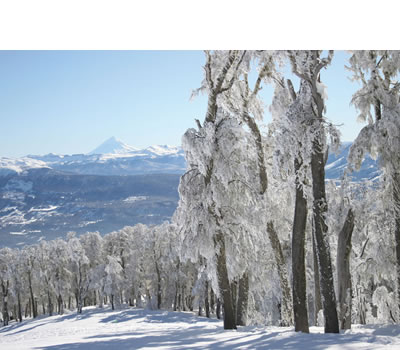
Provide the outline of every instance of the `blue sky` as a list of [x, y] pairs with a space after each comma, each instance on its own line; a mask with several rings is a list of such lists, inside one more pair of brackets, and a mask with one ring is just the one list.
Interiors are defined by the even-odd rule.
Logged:
[[[179, 145], [182, 135], [186, 129], [195, 125], [194, 118], [203, 120], [207, 102], [204, 96], [189, 102], [191, 90], [199, 87], [203, 76], [204, 53], [200, 51], [0, 51], [0, 156], [17, 157], [29, 154], [45, 154], [51, 152], [61, 154], [88, 153], [108, 138], [114, 136], [133, 146], [143, 148], [153, 144]], [[337, 50], [332, 65], [322, 73], [322, 82], [328, 86], [327, 117], [336, 124], [345, 124], [340, 128], [345, 141], [353, 140], [363, 125], [356, 123], [356, 111], [349, 104], [351, 97], [358, 85], [349, 81], [344, 66], [347, 54]]]

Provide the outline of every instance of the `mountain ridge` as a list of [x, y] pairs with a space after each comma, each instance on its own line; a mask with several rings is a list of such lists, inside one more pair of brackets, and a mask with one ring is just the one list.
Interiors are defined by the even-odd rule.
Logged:
[[0, 175], [19, 173], [34, 168], [49, 168], [60, 172], [88, 175], [131, 175], [168, 173], [173, 174], [182, 174], [186, 169], [186, 164], [183, 151], [180, 147], [165, 145], [153, 145], [143, 149], [139, 149], [124, 143], [112, 136], [92, 151], [86, 154], [59, 155], [52, 153], [44, 155], [29, 155], [19, 158], [14, 158], [0, 157]]

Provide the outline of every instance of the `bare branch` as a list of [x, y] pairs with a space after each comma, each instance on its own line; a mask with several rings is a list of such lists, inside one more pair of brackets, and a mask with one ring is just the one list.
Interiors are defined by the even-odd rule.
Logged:
[[293, 86], [292, 81], [289, 79], [287, 79], [287, 86], [293, 102], [294, 101], [295, 101], [297, 97], [296, 93]]
[[199, 130], [203, 129], [202, 128], [200, 121], [197, 119], [195, 119], [195, 121]]

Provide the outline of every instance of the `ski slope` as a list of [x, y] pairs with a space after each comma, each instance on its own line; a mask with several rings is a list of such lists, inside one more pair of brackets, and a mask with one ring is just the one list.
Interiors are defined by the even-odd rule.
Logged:
[[122, 350], [133, 349], [249, 349], [329, 350], [400, 349], [400, 325], [383, 325], [353, 326], [352, 330], [342, 334], [323, 334], [323, 329], [318, 327], [311, 327], [311, 334], [294, 333], [293, 328], [275, 327], [241, 327], [236, 331], [224, 331], [221, 321], [197, 316], [189, 312], [180, 312], [156, 311], [140, 309], [123, 309], [115, 312], [109, 309], [85, 308], [82, 316], [72, 313], [60, 316], [44, 317], [25, 321], [21, 324], [11, 323], [8, 327], [0, 327], [0, 350], [16, 350], [33, 349], [56, 350], [78, 349], [91, 350], [114, 349]]

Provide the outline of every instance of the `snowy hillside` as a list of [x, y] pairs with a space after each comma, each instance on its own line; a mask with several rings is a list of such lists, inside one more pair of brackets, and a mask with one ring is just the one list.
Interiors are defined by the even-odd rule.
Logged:
[[353, 330], [340, 334], [323, 334], [323, 327], [311, 327], [311, 334], [295, 333], [292, 328], [282, 327], [241, 327], [236, 331], [224, 331], [222, 321], [195, 316], [192, 312], [184, 312], [155, 311], [139, 309], [125, 309], [118, 311], [107, 309], [86, 308], [80, 316], [75, 313], [59, 316], [43, 317], [33, 320], [27, 320], [20, 324], [12, 323], [8, 326], [1, 328], [0, 335], [1, 350], [26, 350], [33, 349], [56, 350], [79, 349], [91, 350], [108, 349], [235, 349], [243, 349], [334, 350], [352, 349], [362, 350], [383, 349], [392, 350], [400, 348], [400, 325], [384, 325], [353, 326]]
[[73, 230], [80, 234], [89, 231], [98, 231], [103, 234], [138, 223], [151, 224], [157, 224], [170, 219], [177, 205], [178, 195], [179, 174], [130, 175], [126, 176], [110, 176], [67, 174], [48, 169], [32, 169], [22, 173], [0, 176], [0, 247], [6, 246], [11, 247], [36, 243], [43, 239], [53, 239], [60, 236], [64, 238], [67, 232]]

